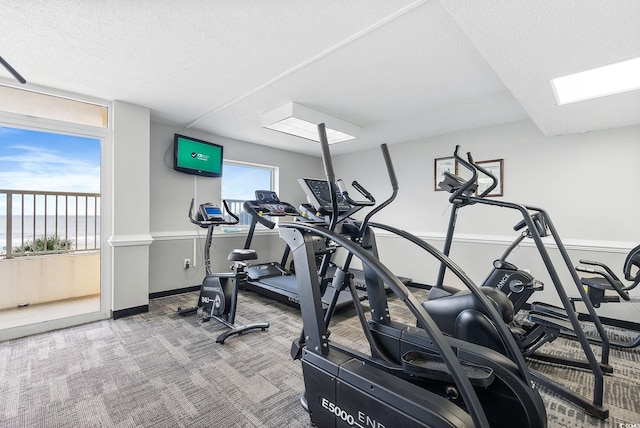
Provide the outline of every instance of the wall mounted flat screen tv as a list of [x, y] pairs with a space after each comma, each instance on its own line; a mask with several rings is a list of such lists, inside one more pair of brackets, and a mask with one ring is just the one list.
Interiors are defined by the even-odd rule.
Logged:
[[222, 177], [223, 155], [223, 146], [186, 136], [175, 134], [174, 139], [174, 161], [173, 168], [177, 171], [189, 174], [211, 177]]

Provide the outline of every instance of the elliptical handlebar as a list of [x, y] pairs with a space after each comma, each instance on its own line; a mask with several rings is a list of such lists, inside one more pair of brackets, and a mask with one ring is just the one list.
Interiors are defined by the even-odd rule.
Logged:
[[634, 282], [632, 286], [628, 287], [627, 290], [634, 288], [640, 283], [640, 244], [633, 249], [629, 253], [624, 263], [623, 270], [624, 275], [626, 280]]
[[[326, 176], [329, 187], [332, 207], [331, 221], [329, 225], [329, 230], [334, 230], [339, 220], [338, 200], [338, 191], [340, 191], [345, 200], [355, 207], [363, 207], [375, 205], [375, 198], [360, 184], [354, 180], [351, 185], [362, 194], [368, 201], [355, 201], [349, 197], [348, 193], [344, 187], [341, 179], [336, 182], [334, 170], [328, 142], [326, 135], [326, 128], [324, 122], [317, 125], [322, 152], [322, 157]], [[391, 203], [397, 195], [398, 189], [398, 182], [388, 148], [387, 144], [382, 144], [381, 149], [393, 191], [392, 195], [386, 200], [368, 213], [362, 223], [359, 229], [364, 230], [372, 216]]]
[[361, 230], [368, 226], [371, 217], [378, 212], [390, 204], [396, 198], [399, 188], [398, 183], [393, 164], [392, 160], [389, 153], [388, 147], [386, 143], [381, 145], [381, 149], [393, 191], [390, 197], [368, 213], [365, 217], [363, 221], [361, 226]]
[[353, 206], [360, 207], [373, 206], [375, 203], [375, 198], [361, 185], [355, 180], [352, 182], [352, 186], [361, 194], [368, 200], [364, 201], [356, 201], [350, 197], [342, 179], [338, 179], [336, 183], [339, 190], [344, 198], [349, 204]]
[[492, 184], [479, 195], [478, 194], [479, 199], [484, 197], [491, 193], [498, 185], [498, 181], [496, 177], [490, 172], [485, 168], [475, 162], [474, 161], [470, 152], [467, 153], [469, 163], [472, 165], [478, 170], [489, 177], [492, 181]]
[[393, 190], [396, 191], [399, 189], [398, 182], [395, 171], [389, 152], [388, 145], [385, 143], [381, 145], [381, 149], [389, 177]]
[[[536, 212], [530, 216], [532, 221], [535, 226], [540, 237], [545, 237], [549, 235], [549, 230], [547, 224], [544, 217], [541, 212]], [[517, 231], [523, 228], [527, 225], [524, 219], [523, 219], [512, 228]], [[531, 234], [529, 231], [528, 233], [529, 237]]]
[[331, 221], [329, 225], [329, 230], [334, 230], [337, 225], [339, 216], [339, 212], [337, 196], [337, 186], [328, 141], [326, 133], [326, 127], [324, 123], [321, 123], [317, 125], [321, 147], [323, 163], [327, 182], [329, 186], [332, 210], [331, 217]]
[[[449, 201], [452, 203], [462, 195], [469, 189], [476, 184], [478, 173], [476, 168], [474, 164], [470, 163], [459, 155], [458, 153], [460, 146], [457, 144], [454, 153], [454, 157], [456, 161], [457, 161], [472, 173], [472, 177], [468, 180], [458, 189], [450, 196]], [[470, 152], [466, 154], [470, 157]]]

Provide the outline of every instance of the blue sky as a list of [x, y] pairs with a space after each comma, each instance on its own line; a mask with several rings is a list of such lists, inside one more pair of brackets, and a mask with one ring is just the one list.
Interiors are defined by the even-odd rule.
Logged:
[[[0, 189], [67, 192], [100, 193], [100, 139], [74, 136], [0, 126]], [[33, 197], [25, 197], [24, 207], [25, 213], [33, 213]], [[6, 196], [0, 194], [0, 216], [6, 216]], [[13, 215], [19, 214], [21, 205], [14, 196]], [[37, 214], [43, 214], [43, 204], [39, 201]], [[69, 208], [69, 213], [75, 213], [75, 202]], [[78, 206], [79, 211], [84, 212], [83, 206]]]
[[100, 139], [73, 136], [6, 127], [0, 127], [0, 189], [52, 191], [87, 192], [100, 193]]
[[255, 198], [255, 190], [270, 190], [270, 170], [261, 168], [249, 167], [231, 164], [225, 164], [223, 168], [222, 193], [222, 199], [251, 200]]

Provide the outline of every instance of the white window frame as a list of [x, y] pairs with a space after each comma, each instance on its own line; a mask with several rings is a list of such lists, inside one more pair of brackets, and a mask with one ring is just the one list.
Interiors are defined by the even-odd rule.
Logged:
[[[256, 190], [270, 190], [278, 193], [279, 173], [279, 167], [271, 165], [260, 164], [241, 161], [231, 160], [225, 159], [223, 162], [223, 174], [221, 180], [221, 187], [220, 191], [221, 199], [225, 199], [222, 194], [223, 188], [223, 182], [225, 178], [224, 170], [226, 165], [229, 164], [247, 168], [252, 168], [270, 171], [270, 189], [253, 189]], [[243, 229], [249, 229], [250, 224], [238, 224], [237, 227]], [[256, 229], [261, 228], [265, 227], [258, 223]], [[245, 211], [241, 209], [237, 214], [239, 215]], [[270, 220], [273, 220], [277, 225], [277, 217]], [[254, 195], [251, 195], [251, 199], [253, 199]]]
[[[112, 162], [111, 153], [112, 149], [111, 128], [113, 110], [110, 102], [89, 97], [82, 97], [59, 90], [31, 85], [33, 88], [29, 92], [41, 93], [45, 95], [75, 100], [83, 103], [100, 105], [107, 108], [107, 119], [104, 127], [79, 124], [73, 122], [33, 116], [5, 111], [0, 111], [0, 125], [10, 127], [95, 138], [100, 140], [100, 172], [101, 176], [100, 191], [101, 196], [100, 213], [101, 217], [100, 234], [102, 240], [100, 254], [100, 309], [95, 312], [55, 319], [44, 323], [35, 323], [3, 330], [8, 338], [20, 337], [73, 326], [89, 322], [110, 318], [112, 290], [111, 283], [111, 252], [107, 250], [105, 237], [111, 236], [111, 202], [112, 198], [111, 177]], [[0, 85], [11, 87], [15, 85], [5, 85], [0, 80]]]

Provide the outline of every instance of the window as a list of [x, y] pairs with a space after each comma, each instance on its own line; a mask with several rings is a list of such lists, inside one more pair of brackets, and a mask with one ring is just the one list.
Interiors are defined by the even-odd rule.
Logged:
[[0, 85], [0, 110], [2, 111], [64, 122], [101, 128], [108, 128], [108, 110], [106, 106], [50, 95]]
[[[81, 101], [76, 98], [31, 91], [0, 85], [0, 263], [14, 267], [4, 270], [0, 276], [0, 307], [6, 308], [0, 315], [9, 337], [77, 324], [110, 317], [110, 252], [101, 250], [100, 240], [105, 224], [101, 220], [101, 174], [109, 183], [111, 160], [101, 158], [100, 153], [110, 150], [109, 103], [100, 101]], [[6, 322], [16, 316], [11, 308], [28, 304], [30, 308], [20, 318], [21, 323]], [[17, 268], [22, 265], [30, 265], [37, 254], [40, 269]], [[41, 305], [56, 301], [55, 305], [42, 312]], [[73, 303], [74, 308], [69, 307], [69, 299], [81, 299]]]
[[[96, 138], [0, 126], [0, 257], [10, 257], [30, 255], [40, 251], [44, 254], [99, 249], [100, 191], [100, 139]], [[58, 251], [60, 242], [64, 251]]]
[[221, 182], [221, 191], [222, 199], [226, 200], [229, 206], [230, 210], [240, 217], [240, 221], [239, 225], [250, 225], [251, 219], [249, 215], [242, 209], [243, 201], [255, 199], [255, 190], [269, 190], [278, 191], [275, 187], [275, 179], [277, 168], [269, 166], [228, 161], [224, 161], [223, 176]]

